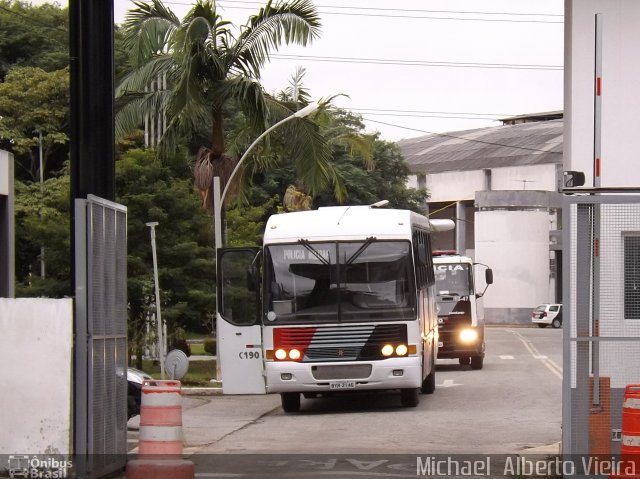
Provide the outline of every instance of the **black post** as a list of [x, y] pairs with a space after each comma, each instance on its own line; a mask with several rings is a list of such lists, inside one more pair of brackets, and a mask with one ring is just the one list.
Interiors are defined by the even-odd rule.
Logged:
[[84, 0], [69, 0], [70, 28], [71, 106], [71, 176], [72, 200], [76, 198], [86, 198], [88, 193], [113, 201], [115, 197], [115, 167], [114, 152], [115, 148], [114, 119], [114, 72], [113, 57], [114, 25], [113, 0], [88, 1]]
[[75, 294], [75, 222], [74, 201], [78, 198], [86, 198], [89, 193], [108, 200], [115, 200], [114, 66], [114, 25], [113, 0], [69, 0], [70, 55], [71, 138], [70, 145], [71, 179], [71, 237], [70, 263], [71, 267], [71, 294]]
[[[76, 281], [75, 200], [86, 198], [89, 193], [113, 202], [115, 198], [115, 144], [114, 121], [114, 27], [113, 0], [69, 0], [70, 58], [71, 136], [70, 150], [71, 172], [71, 236], [70, 262], [71, 266], [71, 294], [75, 296]], [[76, 466], [78, 477], [85, 477], [90, 466], [87, 462], [88, 445], [87, 441], [86, 378], [86, 361], [83, 357], [79, 362], [77, 354], [74, 366], [74, 382], [76, 402], [74, 428], [74, 451], [77, 456]], [[78, 318], [75, 320], [76, 346], [86, 340], [86, 327], [78, 328]]]

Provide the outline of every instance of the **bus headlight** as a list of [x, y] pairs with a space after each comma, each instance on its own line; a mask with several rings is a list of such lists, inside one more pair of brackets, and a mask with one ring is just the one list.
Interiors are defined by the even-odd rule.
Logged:
[[386, 345], [382, 347], [381, 351], [383, 356], [385, 356], [387, 357], [392, 355], [394, 351], [394, 347], [390, 344], [386, 344]]
[[287, 355], [287, 353], [286, 351], [282, 349], [279, 349], [275, 351], [275, 358], [279, 360], [283, 360], [286, 359]]
[[293, 349], [289, 351], [289, 358], [293, 360], [297, 360], [300, 359], [301, 354], [299, 350], [297, 349]]
[[408, 353], [408, 349], [406, 345], [402, 344], [401, 344], [397, 346], [395, 351], [398, 356], [404, 356]]
[[460, 331], [459, 338], [462, 343], [464, 343], [468, 344], [476, 342], [478, 338], [478, 334], [477, 330], [473, 329], [462, 329], [464, 330]]

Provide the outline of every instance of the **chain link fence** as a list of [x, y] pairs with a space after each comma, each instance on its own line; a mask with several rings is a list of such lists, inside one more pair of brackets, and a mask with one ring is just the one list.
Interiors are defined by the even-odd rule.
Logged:
[[564, 333], [563, 427], [563, 454], [608, 456], [620, 454], [622, 405], [625, 386], [640, 383], [640, 196], [610, 195], [565, 196], [563, 208], [563, 229], [566, 260], [564, 266], [564, 306], [565, 310]]

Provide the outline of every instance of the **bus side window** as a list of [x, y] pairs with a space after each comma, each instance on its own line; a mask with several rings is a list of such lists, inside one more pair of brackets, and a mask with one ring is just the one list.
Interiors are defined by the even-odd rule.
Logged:
[[431, 235], [427, 233], [426, 238], [426, 245], [428, 262], [427, 267], [427, 281], [429, 285], [435, 284], [435, 276], [433, 263], [432, 252]]

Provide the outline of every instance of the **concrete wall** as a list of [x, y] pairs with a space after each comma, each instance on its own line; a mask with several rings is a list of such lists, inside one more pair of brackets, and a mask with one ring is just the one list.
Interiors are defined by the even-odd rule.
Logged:
[[[0, 410], [0, 454], [70, 454], [72, 450], [72, 381], [73, 303], [71, 299], [0, 299], [0, 354], [4, 371], [2, 375], [3, 386], [2, 403]], [[0, 464], [1, 470], [6, 464]]]
[[[554, 164], [539, 165], [519, 166], [496, 168], [491, 168], [491, 190], [535, 190], [558, 191], [557, 178], [558, 165]], [[483, 170], [472, 170], [470, 171], [458, 171], [428, 174], [426, 178], [426, 186], [430, 194], [429, 203], [449, 202], [474, 199], [475, 192], [485, 190], [485, 174]], [[409, 177], [408, 185], [417, 185], [416, 175]]]
[[428, 174], [426, 177], [426, 185], [427, 189], [430, 194], [429, 202], [449, 202], [465, 200], [473, 200], [475, 192], [483, 189], [484, 181], [484, 175], [481, 169], [471, 171], [458, 171]]
[[13, 175], [10, 173], [13, 173], [13, 155], [3, 150], [0, 150], [0, 195], [9, 195], [9, 192], [13, 192]]
[[494, 271], [494, 283], [487, 291], [484, 297], [485, 317], [487, 323], [530, 323], [530, 314], [534, 307], [549, 300], [549, 212], [545, 210], [519, 210], [513, 211], [496, 209], [477, 212], [475, 216], [476, 249], [475, 254], [476, 261], [489, 265]]
[[640, 186], [640, 168], [628, 166], [637, 164], [637, 132], [640, 119], [640, 96], [636, 90], [640, 80], [640, 56], [637, 49], [640, 44], [640, 2], [633, 0], [565, 0], [565, 92], [564, 153], [565, 169], [583, 171], [587, 177], [586, 186], [593, 185], [594, 91], [595, 13], [601, 13], [603, 20], [602, 53], [602, 148], [601, 186]]
[[558, 191], [556, 176], [556, 164], [543, 164], [541, 165], [519, 166], [499, 168], [492, 169], [491, 174], [492, 190], [535, 190]]

